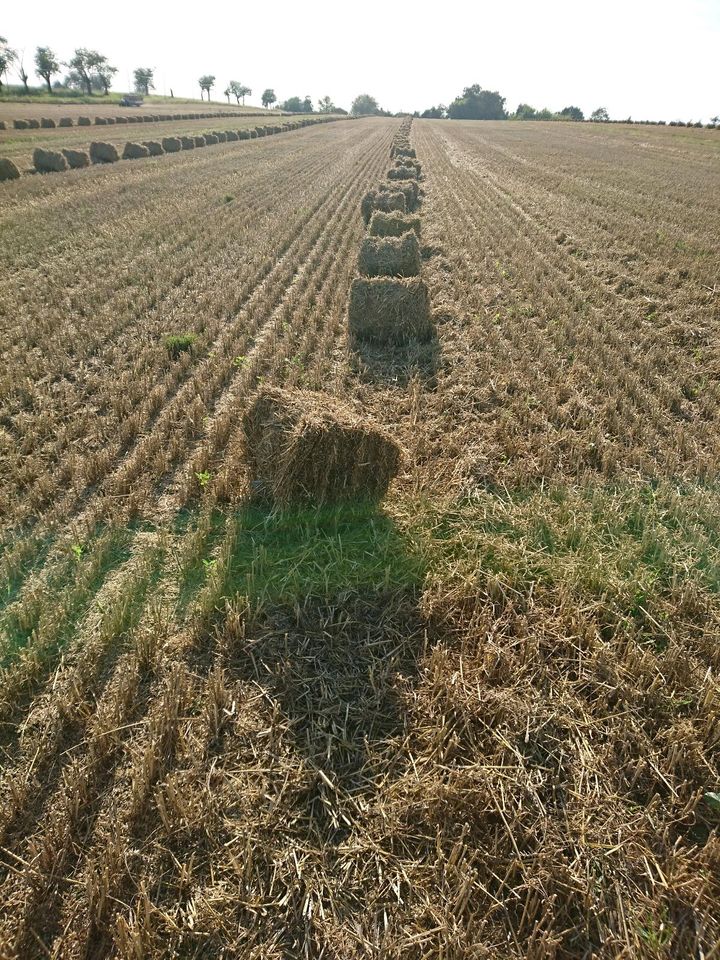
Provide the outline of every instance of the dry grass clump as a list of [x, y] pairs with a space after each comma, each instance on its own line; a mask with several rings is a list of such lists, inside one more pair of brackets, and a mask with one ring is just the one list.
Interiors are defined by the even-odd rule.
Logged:
[[86, 151], [64, 148], [62, 152], [67, 162], [69, 168], [74, 169], [78, 169], [90, 166], [90, 157]]
[[5, 158], [0, 158], [0, 181], [12, 180], [20, 178], [20, 172], [17, 166], [12, 160]]
[[417, 234], [413, 231], [408, 231], [399, 237], [380, 237], [372, 236], [366, 237], [362, 244], [358, 260], [358, 269], [363, 276], [413, 277], [419, 275], [422, 263]]
[[113, 163], [119, 161], [119, 155], [117, 149], [114, 144], [96, 141], [91, 143], [89, 151], [92, 164]]
[[410, 230], [414, 231], [419, 238], [421, 229], [421, 222], [419, 217], [411, 217], [403, 214], [398, 211], [388, 213], [378, 210], [373, 212], [369, 226], [370, 236], [387, 237], [398, 237]]
[[164, 154], [163, 145], [158, 141], [154, 141], [143, 141], [144, 146], [148, 149], [150, 156], [160, 156]]
[[127, 160], [131, 160], [143, 158], [150, 156], [150, 152], [147, 146], [134, 142], [126, 142], [122, 155], [122, 159]]
[[40, 122], [41, 128], [48, 129], [52, 128], [56, 128], [57, 125], [55, 120], [51, 118], [41, 118]]
[[404, 193], [399, 190], [392, 189], [386, 190], [381, 190], [372, 189], [365, 194], [361, 202], [361, 213], [366, 224], [369, 222], [374, 211], [379, 210], [385, 212], [397, 211], [401, 213], [406, 213], [406, 198]]
[[388, 433], [357, 414], [344, 404], [323, 394], [267, 388], [259, 393], [243, 418], [247, 460], [253, 483], [276, 504], [284, 505], [296, 502], [329, 503], [353, 500], [378, 500], [384, 496], [402, 461], [401, 448]]
[[162, 139], [162, 149], [167, 153], [181, 152], [182, 148], [182, 144], [179, 138], [175, 137], [166, 137]]
[[428, 288], [424, 281], [420, 279], [355, 278], [351, 287], [348, 306], [348, 322], [350, 335], [362, 341], [382, 343], [405, 343], [412, 340], [427, 341], [432, 337], [433, 326]]
[[41, 148], [36, 148], [33, 152], [33, 163], [36, 170], [40, 173], [61, 172], [65, 171], [68, 167], [66, 159], [62, 153], [58, 151], [52, 151]]

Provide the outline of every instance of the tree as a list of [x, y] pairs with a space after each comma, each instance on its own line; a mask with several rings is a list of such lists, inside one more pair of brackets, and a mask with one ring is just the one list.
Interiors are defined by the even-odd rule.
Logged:
[[353, 102], [351, 108], [351, 114], [356, 116], [379, 115], [381, 112], [377, 100], [373, 97], [367, 94], [363, 94], [356, 97]]
[[273, 103], [277, 102], [277, 98], [272, 88], [266, 88], [262, 95], [261, 100], [264, 107], [269, 108]]
[[330, 96], [326, 96], [319, 99], [318, 104], [318, 112], [322, 114], [330, 114], [335, 113], [337, 109]]
[[29, 76], [25, 70], [24, 67], [23, 57], [21, 56], [20, 60], [20, 64], [18, 73], [22, 83], [23, 83], [25, 94], [29, 94], [28, 82]]
[[244, 105], [246, 95], [250, 95], [253, 91], [248, 87], [243, 85], [237, 81], [230, 81], [228, 88], [230, 92], [236, 99], [238, 106], [240, 102], [241, 97]]
[[303, 113], [314, 113], [313, 103], [309, 95], [306, 95], [301, 105]]
[[154, 84], [154, 68], [145, 68], [139, 67], [134, 70], [134, 83], [136, 92], [149, 96], [150, 89], [155, 89]]
[[230, 104], [230, 100], [231, 90], [229, 86], [223, 91], [223, 95], [225, 95], [227, 99], [228, 104]]
[[439, 105], [427, 109], [420, 114], [421, 118], [440, 119], [445, 118], [446, 112], [446, 107], [443, 105]]
[[95, 74], [106, 96], [109, 92], [113, 76], [118, 72], [117, 68], [110, 65], [104, 56], [95, 66]]
[[287, 100], [280, 104], [280, 109], [287, 112], [299, 113], [303, 112], [303, 105], [301, 100], [298, 96], [294, 96], [287, 99]]
[[606, 107], [600, 107], [593, 111], [590, 117], [590, 121], [601, 122], [608, 122], [610, 118]]
[[464, 119], [497, 120], [507, 119], [507, 113], [505, 109], [505, 99], [496, 91], [483, 90], [478, 83], [464, 89], [462, 96], [455, 99], [448, 107], [448, 116], [453, 119]]
[[7, 71], [11, 65], [17, 61], [17, 54], [15, 50], [8, 45], [8, 41], [4, 37], [0, 36], [0, 91], [2, 88], [2, 78], [6, 75]]
[[584, 114], [582, 110], [575, 106], [569, 106], [560, 111], [560, 116], [576, 122], [584, 121]]
[[45, 81], [49, 94], [52, 94], [51, 77], [60, 71], [60, 63], [51, 48], [47, 47], [37, 47], [34, 59], [37, 74]]
[[518, 105], [513, 118], [517, 120], [532, 120], [537, 119], [537, 110], [530, 105], [525, 103], [522, 103]]
[[85, 48], [78, 48], [67, 65], [73, 73], [77, 75], [88, 96], [92, 95], [94, 85], [103, 90], [107, 94], [113, 76], [118, 70], [108, 64], [107, 58], [96, 51]]
[[199, 78], [198, 82], [201, 89], [201, 99], [203, 99], [203, 92], [207, 92], [208, 103], [210, 102], [211, 90], [214, 85], [216, 78], [214, 75], [204, 75]]

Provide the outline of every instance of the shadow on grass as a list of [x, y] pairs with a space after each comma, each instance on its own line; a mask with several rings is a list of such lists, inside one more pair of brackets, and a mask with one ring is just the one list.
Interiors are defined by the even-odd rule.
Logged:
[[418, 378], [428, 390], [436, 387], [436, 375], [440, 365], [441, 355], [440, 342], [435, 329], [431, 338], [425, 342], [413, 340], [400, 344], [382, 344], [368, 343], [355, 339], [350, 342], [350, 367], [364, 382], [398, 386], [406, 386], [413, 379]]

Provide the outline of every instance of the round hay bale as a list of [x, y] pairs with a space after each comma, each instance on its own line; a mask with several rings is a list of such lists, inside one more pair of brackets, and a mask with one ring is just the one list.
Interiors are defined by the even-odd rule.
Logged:
[[251, 138], [250, 131], [246, 129], [242, 129], [237, 131], [239, 140], [247, 140]]
[[116, 123], [116, 118], [112, 117], [107, 117], [106, 120], [106, 124], [109, 125], [115, 125]]
[[370, 221], [369, 230], [370, 236], [383, 237], [398, 237], [412, 229], [420, 237], [421, 223], [420, 218], [404, 215], [397, 211], [386, 213], [382, 211], [374, 211]]
[[301, 503], [325, 504], [352, 501], [378, 501], [386, 494], [389, 484], [396, 475], [404, 459], [401, 447], [388, 433], [340, 401], [320, 393], [265, 388], [260, 391], [242, 418], [246, 457], [253, 485], [261, 494], [280, 506]]
[[257, 138], [258, 134], [257, 129], [252, 129], [248, 131], [251, 139]]
[[13, 128], [21, 130], [29, 128], [28, 121], [24, 119], [13, 119]]
[[162, 145], [164, 152], [169, 153], [180, 152], [182, 149], [182, 145], [180, 139], [176, 137], [166, 137], [162, 139]]
[[98, 116], [96, 116], [94, 121], [95, 125], [107, 125], [107, 118]]
[[76, 169], [87, 167], [90, 165], [90, 159], [88, 153], [85, 151], [70, 149], [63, 149], [62, 153], [66, 160], [69, 168]]
[[5, 130], [7, 129], [6, 122], [2, 120], [0, 120], [0, 130]]
[[262, 137], [266, 136], [266, 131], [265, 127], [259, 126], [255, 127], [256, 133], [258, 137]]
[[229, 142], [234, 141], [238, 141], [239, 138], [237, 132], [232, 130], [225, 131], [226, 140]]
[[198, 148], [206, 146], [206, 137], [199, 135], [192, 138], [194, 142], [195, 147]]
[[351, 287], [348, 308], [348, 322], [350, 335], [360, 340], [381, 343], [402, 343], [411, 340], [426, 341], [431, 337], [433, 330], [428, 289], [424, 281], [418, 278], [408, 279], [389, 279], [379, 278], [355, 278]]
[[180, 139], [182, 149], [184, 150], [195, 149], [195, 142], [194, 137], [190, 136], [181, 136]]
[[61, 127], [73, 127], [73, 121], [71, 117], [63, 117], [59, 119], [58, 126]]
[[214, 133], [210, 133], [205, 135], [205, 139], [206, 145], [214, 145], [219, 142], [218, 137]]
[[52, 128], [56, 128], [56, 123], [54, 119], [50, 118], [41, 118], [40, 122], [41, 128], [47, 129]]
[[358, 258], [358, 269], [362, 275], [370, 277], [382, 276], [393, 277], [410, 277], [419, 276], [422, 264], [420, 249], [416, 233], [411, 230], [398, 237], [379, 237], [371, 236], [364, 239]]
[[119, 116], [113, 119], [116, 124], [127, 124], [129, 118], [125, 116]]
[[20, 172], [17, 166], [12, 160], [5, 158], [0, 158], [0, 181], [12, 180], [20, 178]]
[[217, 138], [217, 142], [227, 142], [227, 137], [226, 132], [222, 131], [214, 131], [214, 134]]
[[27, 129], [40, 129], [40, 123], [39, 119], [32, 118], [27, 120], [26, 119]]
[[36, 170], [40, 173], [62, 172], [68, 169], [66, 158], [59, 152], [46, 150], [41, 148], [36, 148], [33, 152], [33, 163]]
[[131, 160], [143, 158], [150, 156], [150, 152], [148, 148], [142, 144], [134, 142], [126, 142], [122, 155], [122, 159], [127, 160]]
[[89, 151], [91, 162], [94, 164], [113, 163], [119, 160], [118, 152], [114, 144], [96, 141], [91, 143]]
[[77, 122], [78, 126], [91, 126], [91, 118], [84, 116], [79, 116]]
[[163, 155], [164, 151], [161, 142], [150, 140], [152, 141], [143, 141], [143, 145], [147, 148], [150, 156], [159, 156]]

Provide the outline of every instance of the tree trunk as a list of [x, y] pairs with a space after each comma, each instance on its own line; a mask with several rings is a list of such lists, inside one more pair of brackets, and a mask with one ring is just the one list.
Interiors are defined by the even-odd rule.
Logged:
[[52, 95], [51, 78], [48, 74], [45, 78], [49, 94]]

